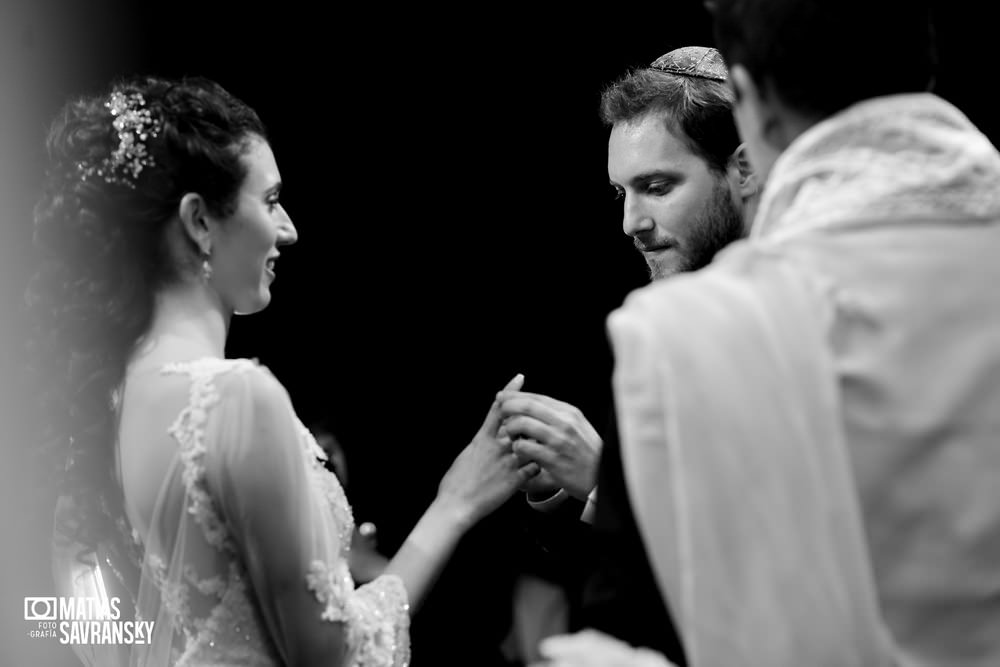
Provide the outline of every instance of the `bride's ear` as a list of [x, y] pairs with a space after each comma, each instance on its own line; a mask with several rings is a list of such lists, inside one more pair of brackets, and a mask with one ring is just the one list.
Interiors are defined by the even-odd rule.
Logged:
[[178, 212], [184, 236], [196, 247], [201, 255], [210, 257], [212, 248], [212, 241], [210, 229], [208, 222], [209, 216], [206, 203], [203, 197], [196, 193], [187, 193], [182, 198], [178, 207]]

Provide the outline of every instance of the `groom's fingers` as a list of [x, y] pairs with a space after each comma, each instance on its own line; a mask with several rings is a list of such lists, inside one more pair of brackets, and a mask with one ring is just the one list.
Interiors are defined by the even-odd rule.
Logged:
[[543, 468], [547, 468], [554, 464], [556, 457], [552, 450], [548, 447], [530, 439], [521, 438], [516, 440], [512, 443], [512, 449], [515, 455], [521, 462], [532, 461], [536, 462]]
[[499, 400], [504, 418], [511, 418], [517, 416], [528, 416], [550, 425], [556, 425], [566, 421], [558, 410], [546, 403], [533, 398], [526, 397], [522, 394], [503, 394]]
[[560, 432], [554, 427], [544, 422], [529, 416], [519, 415], [507, 419], [503, 422], [507, 435], [514, 440], [521, 438], [529, 438], [541, 443], [552, 444], [560, 442]]

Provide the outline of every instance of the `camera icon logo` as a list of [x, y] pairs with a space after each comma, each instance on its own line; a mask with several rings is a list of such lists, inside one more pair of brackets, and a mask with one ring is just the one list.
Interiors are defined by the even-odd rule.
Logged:
[[57, 606], [55, 597], [24, 597], [24, 619], [28, 621], [48, 621], [57, 620]]

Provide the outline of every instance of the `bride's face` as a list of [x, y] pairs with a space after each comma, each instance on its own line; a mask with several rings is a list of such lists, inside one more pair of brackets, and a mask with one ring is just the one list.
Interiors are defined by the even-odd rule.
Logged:
[[254, 139], [248, 151], [240, 158], [246, 168], [246, 176], [237, 195], [235, 212], [216, 226], [213, 240], [211, 261], [212, 273], [211, 283], [218, 292], [225, 308], [235, 313], [247, 314], [259, 311], [267, 306], [271, 298], [270, 287], [276, 276], [275, 261], [279, 254], [278, 247], [294, 243], [297, 239], [297, 232], [289, 216], [279, 202], [281, 179], [273, 153], [268, 143], [262, 139]]

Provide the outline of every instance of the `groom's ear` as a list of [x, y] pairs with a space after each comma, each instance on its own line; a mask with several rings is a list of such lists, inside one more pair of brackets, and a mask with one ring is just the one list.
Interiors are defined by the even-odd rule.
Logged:
[[745, 201], [756, 194], [758, 190], [758, 183], [756, 174], [748, 158], [746, 144], [742, 142], [731, 155], [728, 162], [727, 168], [741, 200]]

